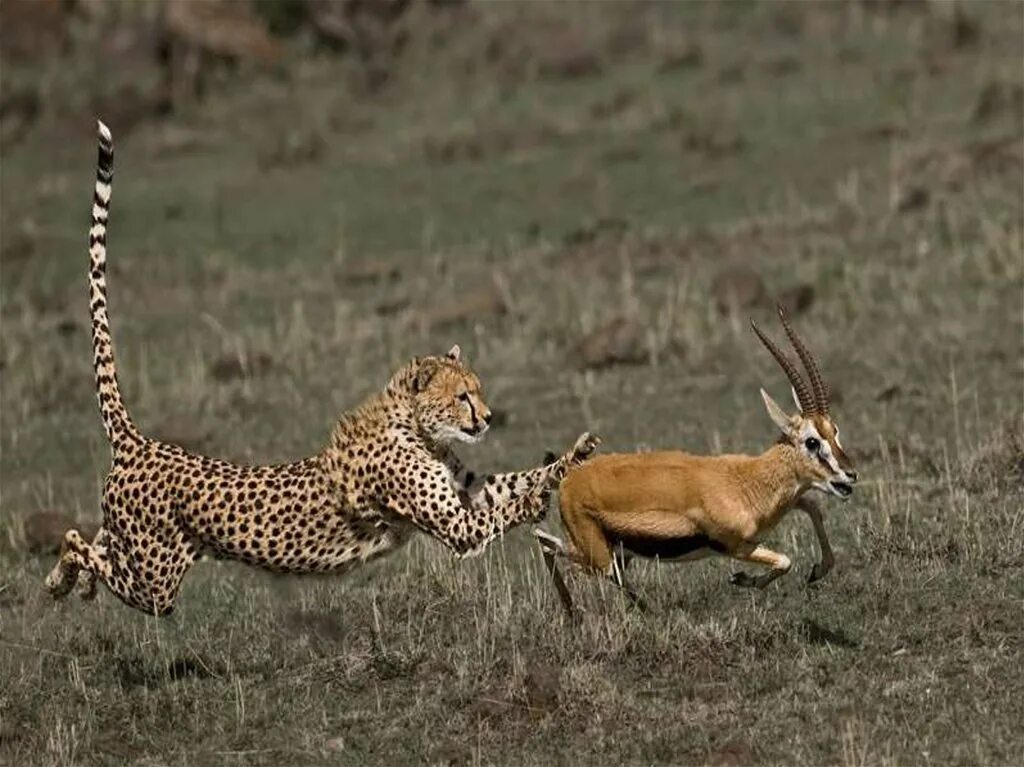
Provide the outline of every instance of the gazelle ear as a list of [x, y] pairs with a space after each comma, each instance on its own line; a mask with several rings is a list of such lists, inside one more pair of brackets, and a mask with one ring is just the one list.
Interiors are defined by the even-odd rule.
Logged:
[[454, 344], [451, 348], [447, 353], [447, 357], [452, 360], [456, 362], [460, 361], [461, 351], [459, 344]]
[[789, 434], [791, 427], [791, 422], [790, 418], [762, 387], [760, 392], [769, 416], [779, 429], [785, 434]]

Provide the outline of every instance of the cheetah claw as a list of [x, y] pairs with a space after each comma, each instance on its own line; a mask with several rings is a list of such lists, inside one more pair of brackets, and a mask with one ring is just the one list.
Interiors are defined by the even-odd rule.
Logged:
[[584, 462], [594, 453], [602, 441], [599, 436], [590, 432], [584, 432], [577, 440], [569, 454], [568, 458], [570, 463], [576, 465]]

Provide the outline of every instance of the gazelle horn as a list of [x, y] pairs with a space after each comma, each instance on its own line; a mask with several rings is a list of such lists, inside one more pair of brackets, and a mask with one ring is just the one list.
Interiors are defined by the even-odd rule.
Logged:
[[782, 306], [778, 304], [777, 309], [786, 334], [797, 353], [808, 375], [814, 397], [815, 411], [824, 415], [829, 413], [829, 391], [823, 380], [815, 360], [811, 354], [790, 324]]
[[815, 401], [808, 389], [806, 384], [793, 362], [775, 345], [773, 341], [762, 332], [751, 319], [751, 327], [762, 343], [772, 355], [785, 372], [796, 394], [802, 412], [806, 414], [816, 412]]

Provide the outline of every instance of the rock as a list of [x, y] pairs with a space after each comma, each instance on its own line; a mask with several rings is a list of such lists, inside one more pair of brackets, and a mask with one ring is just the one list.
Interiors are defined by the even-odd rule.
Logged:
[[58, 554], [65, 532], [70, 529], [77, 529], [85, 540], [92, 541], [98, 529], [98, 525], [91, 523], [80, 523], [69, 515], [58, 511], [49, 510], [30, 513], [23, 521], [23, 527], [25, 548], [32, 554]]
[[82, 328], [81, 324], [78, 318], [72, 317], [62, 317], [55, 323], [55, 329], [60, 336], [65, 337], [69, 337], [78, 333]]
[[563, 238], [563, 244], [568, 247], [587, 245], [604, 238], [617, 239], [623, 237], [629, 228], [629, 221], [616, 217], [602, 217], [585, 223], [567, 232]]
[[153, 431], [153, 437], [162, 442], [179, 446], [191, 452], [200, 452], [211, 436], [210, 429], [201, 427], [196, 423], [197, 419], [169, 418], [158, 425]]
[[778, 297], [778, 302], [790, 317], [795, 317], [807, 311], [815, 301], [815, 289], [811, 284], [802, 283], [783, 290]]
[[398, 280], [402, 273], [398, 265], [379, 259], [364, 259], [359, 261], [347, 262], [340, 268], [340, 273], [344, 280], [351, 283], [372, 282], [386, 283]]
[[900, 213], [907, 213], [927, 206], [930, 200], [930, 192], [926, 188], [914, 185], [903, 189], [896, 203], [896, 210]]
[[748, 309], [762, 302], [765, 297], [765, 287], [762, 278], [753, 270], [748, 267], [739, 266], [725, 269], [716, 276], [712, 284], [712, 294], [719, 311], [724, 314], [744, 309]]
[[166, 0], [164, 6], [162, 35], [164, 41], [162, 45], [165, 71], [166, 103], [170, 109], [202, 96], [210, 64], [219, 59], [233, 61], [255, 61], [266, 65], [278, 62], [281, 58], [283, 49], [278, 41], [270, 34], [264, 21], [254, 13], [252, 4], [233, 0]]
[[265, 25], [252, 11], [250, 4], [226, 0], [167, 0], [164, 21], [171, 36], [187, 44], [216, 55], [234, 59], [252, 59], [266, 61], [276, 61], [281, 55], [280, 45], [269, 33]]
[[276, 133], [271, 140], [259, 153], [258, 161], [261, 168], [265, 170], [283, 166], [289, 167], [316, 162], [325, 156], [328, 149], [327, 142], [318, 130], [302, 127], [294, 127], [290, 126]]
[[15, 144], [23, 138], [33, 125], [41, 109], [39, 92], [34, 88], [23, 87], [19, 89], [10, 89], [0, 96], [0, 146], [8, 148]]
[[979, 22], [968, 14], [960, 4], [956, 4], [953, 16], [950, 22], [950, 43], [954, 49], [960, 49], [976, 46], [981, 36], [981, 28]]
[[539, 62], [539, 71], [542, 76], [553, 79], [575, 79], [600, 74], [605, 67], [598, 52], [581, 39], [572, 34], [566, 34], [559, 39], [553, 40], [551, 45], [547, 46]]
[[374, 305], [374, 311], [378, 316], [385, 317], [396, 315], [409, 308], [411, 302], [407, 296], [398, 296], [386, 299]]
[[540, 662], [534, 664], [528, 669], [524, 685], [527, 704], [532, 708], [548, 711], [557, 708], [561, 687], [561, 668], [553, 664]]
[[209, 131], [190, 128], [184, 125], [173, 123], [164, 123], [152, 131], [148, 131], [146, 136], [147, 150], [154, 156], [162, 159], [171, 156], [205, 148], [211, 144], [211, 136]]
[[902, 393], [902, 387], [898, 384], [892, 384], [879, 391], [875, 396], [875, 400], [879, 402], [889, 402], [898, 398]]
[[1008, 83], [1000, 81], [991, 81], [981, 90], [973, 112], [973, 121], [978, 122], [987, 122], [1003, 113], [1010, 113], [1014, 118], [1015, 123], [1019, 124], [1024, 107], [1024, 86], [1017, 83]]
[[424, 314], [421, 321], [425, 328], [441, 328], [494, 318], [506, 314], [509, 308], [503, 294], [495, 285], [488, 289], [484, 289]]
[[0, 4], [0, 51], [6, 60], [29, 60], [44, 61], [66, 50], [69, 43], [68, 14], [65, 8], [68, 4], [59, 0], [3, 0]]
[[209, 368], [210, 375], [217, 381], [224, 382], [242, 378], [250, 378], [265, 374], [272, 366], [273, 361], [270, 355], [264, 352], [250, 354], [244, 353], [222, 356], [213, 362]]
[[644, 332], [638, 323], [621, 317], [617, 317], [596, 329], [584, 337], [577, 346], [577, 353], [583, 368], [599, 368], [615, 364], [642, 364], [648, 360], [649, 354], [644, 341]]
[[707, 129], [695, 129], [687, 132], [683, 137], [682, 146], [684, 150], [698, 152], [713, 159], [732, 155], [742, 151], [746, 146], [746, 142], [742, 135], [732, 132]]
[[802, 70], [803, 66], [802, 62], [794, 56], [782, 56], [766, 61], [763, 65], [764, 70], [773, 77], [785, 77], [796, 73]]
[[697, 43], [690, 43], [664, 51], [657, 66], [658, 73], [664, 73], [693, 68], [700, 67], [704, 60], [703, 48]]

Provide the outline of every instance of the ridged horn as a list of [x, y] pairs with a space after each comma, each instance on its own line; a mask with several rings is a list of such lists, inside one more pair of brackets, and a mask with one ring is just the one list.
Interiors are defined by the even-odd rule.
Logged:
[[777, 305], [778, 313], [786, 333], [792, 345], [796, 351], [808, 375], [813, 395], [816, 412], [826, 415], [829, 413], [829, 393], [813, 356], [803, 343], [789, 322], [782, 305]]
[[815, 412], [815, 401], [807, 387], [805, 382], [794, 364], [776, 344], [760, 330], [754, 321], [750, 320], [751, 327], [762, 343], [772, 355], [785, 372], [796, 394], [801, 410], [804, 414]]

